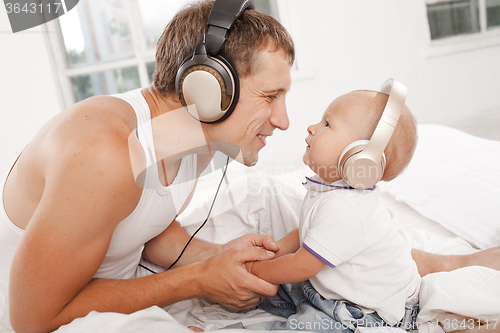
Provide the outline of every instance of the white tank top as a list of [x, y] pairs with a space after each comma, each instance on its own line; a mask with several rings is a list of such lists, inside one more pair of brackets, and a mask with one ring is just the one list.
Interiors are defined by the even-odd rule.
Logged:
[[[138, 204], [134, 211], [127, 217], [119, 223], [114, 232], [108, 250], [95, 278], [105, 278], [126, 279], [135, 277], [145, 243], [158, 235], [167, 228], [176, 216], [193, 189], [196, 176], [197, 160], [196, 155], [190, 155], [183, 158], [180, 165], [178, 173], [172, 184], [166, 187], [160, 183], [156, 161], [151, 123], [150, 109], [142, 94], [140, 88], [123, 94], [112, 95], [126, 101], [133, 107], [137, 117], [138, 132], [138, 138], [145, 152], [148, 168], [146, 172], [144, 189]], [[7, 216], [3, 203], [3, 195], [5, 180], [1, 183], [0, 192], [0, 315], [4, 314], [0, 321], [0, 332], [8, 332], [11, 328], [9, 321], [7, 292], [10, 267], [14, 253], [24, 231], [16, 226]]]

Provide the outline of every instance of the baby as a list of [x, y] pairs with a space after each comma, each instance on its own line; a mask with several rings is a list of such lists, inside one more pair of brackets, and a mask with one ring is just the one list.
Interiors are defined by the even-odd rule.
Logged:
[[[247, 270], [272, 284], [281, 284], [278, 294], [263, 301], [259, 307], [271, 313], [287, 317], [287, 321], [268, 323], [264, 326], [246, 328], [302, 330], [325, 332], [353, 332], [358, 327], [374, 327], [385, 326], [400, 327], [408, 331], [412, 328], [418, 309], [418, 295], [420, 280], [416, 265], [411, 256], [411, 246], [399, 232], [397, 216], [385, 206], [375, 186], [365, 189], [353, 188], [345, 183], [338, 168], [340, 156], [347, 146], [358, 140], [369, 140], [380, 120], [388, 99], [388, 94], [372, 91], [354, 91], [335, 99], [327, 108], [320, 122], [308, 127], [307, 146], [303, 161], [316, 175], [304, 183], [308, 191], [303, 203], [299, 227], [282, 238], [278, 243], [280, 249], [273, 260], [246, 263]], [[411, 160], [416, 145], [417, 137], [415, 121], [411, 113], [404, 104], [404, 95], [397, 111], [402, 110], [398, 121], [391, 120], [396, 127], [385, 149], [386, 166], [381, 179], [389, 182], [402, 172]]]

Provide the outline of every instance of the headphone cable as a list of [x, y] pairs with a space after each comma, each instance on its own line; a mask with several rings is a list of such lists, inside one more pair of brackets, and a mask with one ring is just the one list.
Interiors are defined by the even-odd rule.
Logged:
[[[227, 170], [229, 161], [229, 157], [228, 155], [224, 171], [220, 181], [215, 195], [210, 208], [208, 214], [206, 218], [199, 228], [195, 231], [186, 244], [181, 252], [177, 258], [166, 270], [167, 271], [177, 263], [194, 237], [201, 229], [206, 223], [207, 222], [209, 218], [215, 202], [221, 186], [222, 182], [224, 179], [226, 175]], [[143, 268], [154, 274], [158, 273], [145, 266], [140, 263], [138, 265]]]

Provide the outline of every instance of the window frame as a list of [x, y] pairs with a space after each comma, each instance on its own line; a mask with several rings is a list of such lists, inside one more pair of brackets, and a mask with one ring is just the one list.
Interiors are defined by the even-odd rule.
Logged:
[[142, 87], [148, 86], [150, 82], [147, 71], [147, 63], [155, 62], [155, 50], [148, 50], [143, 35], [143, 30], [139, 15], [134, 15], [140, 11], [137, 0], [126, 0], [127, 15], [130, 25], [134, 53], [134, 57], [125, 59], [112, 61], [89, 65], [74, 67], [69, 65], [62, 33], [58, 19], [52, 20], [44, 25], [46, 40], [50, 52], [58, 88], [60, 92], [60, 101], [64, 109], [69, 107], [77, 102], [73, 92], [71, 78], [76, 76], [133, 66], [137, 66], [139, 75], [140, 83]]
[[429, 58], [438, 57], [454, 53], [457, 53], [473, 51], [479, 49], [498, 46], [500, 45], [500, 26], [495, 27], [488, 29], [487, 26], [486, 0], [478, 0], [479, 24], [480, 31], [467, 34], [463, 34], [445, 37], [438, 39], [431, 39], [429, 19], [428, 17], [427, 4], [431, 3], [442, 2], [440, 1], [428, 1], [424, 1], [426, 21], [428, 32], [428, 46], [424, 51], [424, 57]]

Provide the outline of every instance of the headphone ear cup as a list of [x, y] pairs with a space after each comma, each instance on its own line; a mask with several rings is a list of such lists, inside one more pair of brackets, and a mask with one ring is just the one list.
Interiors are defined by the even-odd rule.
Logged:
[[369, 142], [369, 140], [358, 140], [350, 144], [344, 149], [340, 155], [338, 163], [338, 172], [340, 177], [347, 183], [347, 178], [346, 176], [349, 166], [350, 165], [346, 165], [347, 160], [354, 155], [361, 152], [365, 148]]
[[[214, 56], [202, 55], [197, 55], [196, 52], [187, 57], [179, 69], [176, 79], [176, 90], [181, 103], [194, 118], [204, 123], [214, 123], [222, 121], [228, 117], [234, 110], [238, 101], [239, 95], [239, 79], [234, 68], [228, 59], [221, 55]], [[194, 109], [191, 105], [195, 105]]]
[[368, 140], [360, 140], [354, 142], [347, 146], [341, 154], [339, 160], [339, 174], [346, 183], [352, 187], [358, 189], [366, 189], [371, 187], [377, 183], [382, 178], [385, 168], [385, 154], [383, 154], [379, 157], [373, 157], [363, 151], [365, 149], [369, 142]]
[[218, 121], [222, 121], [228, 118], [232, 113], [236, 107], [239, 100], [240, 88], [240, 84], [239, 77], [235, 68], [236, 68], [230, 59], [225, 56], [224, 54], [220, 53], [215, 57], [223, 63], [224, 63], [229, 73], [228, 73], [232, 81], [233, 87], [233, 94], [226, 97], [230, 100], [228, 108], [223, 117]]
[[188, 112], [195, 118], [203, 122], [214, 122], [221, 118], [224, 114], [222, 107], [222, 91], [224, 88], [221, 84], [221, 79], [219, 74], [206, 65], [197, 65], [190, 68], [181, 79], [181, 90], [180, 97], [181, 103], [185, 106]]

